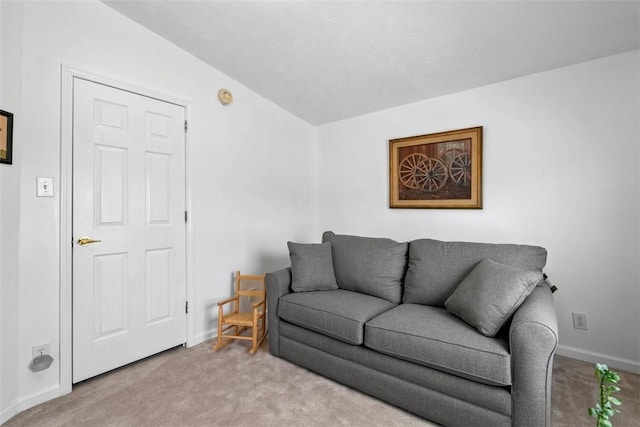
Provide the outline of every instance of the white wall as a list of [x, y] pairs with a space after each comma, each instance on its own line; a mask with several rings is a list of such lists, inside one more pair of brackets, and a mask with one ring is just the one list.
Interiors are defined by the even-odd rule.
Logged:
[[[18, 350], [19, 331], [16, 327], [19, 313], [18, 300], [18, 282], [17, 255], [20, 244], [18, 228], [20, 213], [19, 199], [20, 195], [21, 164], [15, 160], [24, 152], [16, 145], [13, 151], [14, 160], [13, 165], [0, 164], [0, 424], [3, 420], [2, 415], [3, 408], [18, 400], [17, 382]], [[22, 90], [21, 64], [22, 58], [22, 37], [13, 39], [12, 34], [22, 34], [22, 4], [15, 2], [0, 2], [0, 109], [14, 113], [14, 141], [21, 137], [22, 119], [20, 98]]]
[[[259, 273], [288, 265], [287, 239], [310, 240], [315, 228], [314, 128], [99, 2], [44, 2], [3, 2], [0, 12], [2, 43], [1, 82], [2, 108], [16, 113], [14, 166], [0, 165], [0, 191], [3, 198], [0, 213], [2, 269], [0, 328], [0, 423], [23, 409], [60, 393], [59, 363], [60, 223], [60, 180], [61, 64], [189, 101], [191, 106], [188, 146], [190, 159], [192, 250], [190, 257], [193, 292], [191, 311], [193, 329], [189, 332], [196, 342], [210, 337], [214, 329], [213, 304], [229, 295], [234, 270]], [[48, 370], [33, 374], [29, 369], [32, 345], [50, 342], [54, 363]], [[36, 176], [54, 176], [55, 198], [35, 198]], [[217, 100], [217, 90], [223, 86], [234, 92], [235, 103], [223, 108]]]
[[[382, 236], [403, 240], [425, 237], [448, 240], [526, 243], [548, 248], [547, 273], [561, 288], [554, 296], [558, 312], [561, 353], [589, 360], [601, 359], [622, 368], [640, 371], [639, 183], [640, 143], [640, 52], [635, 51], [375, 113], [318, 127], [320, 232], [326, 229], [341, 233]], [[484, 206], [482, 210], [405, 210], [388, 208], [388, 139], [484, 125], [483, 186]], [[572, 329], [572, 310], [588, 314], [588, 332]]]

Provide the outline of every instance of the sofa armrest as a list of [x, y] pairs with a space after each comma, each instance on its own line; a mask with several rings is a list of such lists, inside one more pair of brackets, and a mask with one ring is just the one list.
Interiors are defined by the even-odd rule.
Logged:
[[515, 313], [510, 327], [509, 338], [512, 362], [512, 416], [513, 426], [551, 426], [551, 382], [553, 358], [558, 342], [558, 333], [556, 312], [550, 289], [546, 286], [537, 286]]
[[265, 274], [265, 282], [267, 290], [267, 320], [269, 327], [268, 333], [269, 349], [274, 356], [279, 356], [279, 318], [277, 314], [278, 310], [278, 302], [281, 297], [291, 292], [291, 268], [287, 268]]

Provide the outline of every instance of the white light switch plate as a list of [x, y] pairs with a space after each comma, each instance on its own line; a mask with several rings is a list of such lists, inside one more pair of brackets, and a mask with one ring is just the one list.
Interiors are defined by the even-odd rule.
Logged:
[[53, 197], [54, 194], [53, 189], [53, 178], [49, 177], [37, 177], [37, 197]]

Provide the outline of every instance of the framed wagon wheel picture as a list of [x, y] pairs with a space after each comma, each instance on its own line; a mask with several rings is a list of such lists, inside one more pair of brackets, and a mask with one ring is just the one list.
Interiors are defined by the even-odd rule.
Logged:
[[389, 160], [390, 164], [389, 187], [390, 208], [465, 208], [478, 209], [482, 208], [482, 127], [470, 128], [391, 140], [389, 142]]
[[12, 164], [12, 148], [13, 118], [13, 114], [2, 110], [0, 110], [0, 163]]

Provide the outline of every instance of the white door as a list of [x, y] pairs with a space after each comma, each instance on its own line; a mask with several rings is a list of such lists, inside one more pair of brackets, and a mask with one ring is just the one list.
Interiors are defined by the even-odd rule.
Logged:
[[[186, 342], [185, 191], [185, 107], [74, 77], [73, 92], [73, 383], [77, 382]], [[78, 241], [83, 237], [99, 241], [82, 245]]]

